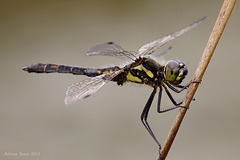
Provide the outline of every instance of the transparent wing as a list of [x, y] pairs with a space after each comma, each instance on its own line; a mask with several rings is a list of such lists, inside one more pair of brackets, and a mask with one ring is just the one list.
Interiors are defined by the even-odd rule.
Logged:
[[164, 65], [166, 64], [166, 60], [164, 58], [165, 55], [169, 53], [172, 49], [172, 46], [171, 46], [165, 50], [161, 53], [156, 55], [151, 55], [151, 57], [159, 63], [159, 64]]
[[188, 31], [192, 29], [204, 21], [207, 17], [205, 17], [192, 24], [178, 31], [171, 34], [165, 36], [159, 39], [148, 43], [142, 46], [138, 51], [138, 52], [141, 56], [144, 55], [149, 55], [151, 54], [162, 46], [169, 42], [170, 41], [180, 36]]
[[138, 53], [130, 52], [131, 51], [126, 51], [119, 45], [113, 42], [105, 42], [107, 43], [103, 43], [95, 45], [88, 49], [88, 51], [86, 53], [87, 56], [103, 55], [106, 56], [113, 56], [118, 57], [125, 60], [125, 59], [129, 59], [134, 60], [138, 57]]
[[64, 100], [66, 105], [69, 105], [81, 100], [88, 97], [100, 89], [104, 84], [112, 79], [123, 71], [123, 69], [121, 70], [115, 71], [105, 74], [94, 77], [84, 80], [84, 81], [73, 84], [68, 87], [66, 93], [65, 100]]
[[155, 56], [154, 57], [160, 58], [164, 56], [169, 53], [172, 49], [172, 46], [169, 47], [165, 50], [159, 54], [158, 54]]

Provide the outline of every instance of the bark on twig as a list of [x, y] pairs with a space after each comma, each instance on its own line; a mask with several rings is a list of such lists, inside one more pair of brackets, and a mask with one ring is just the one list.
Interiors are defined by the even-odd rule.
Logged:
[[[193, 81], [201, 81], [203, 76], [212, 56], [220, 38], [226, 25], [232, 11], [235, 4], [236, 0], [224, 0], [222, 7], [220, 11], [217, 19], [205, 49], [202, 56], [201, 60], [196, 71], [194, 75]], [[187, 110], [186, 108], [181, 108], [173, 124], [162, 148], [161, 152], [161, 156], [163, 160], [165, 159], [168, 153], [176, 135], [182, 121]], [[199, 83], [192, 83], [189, 87], [184, 100], [182, 104], [184, 106], [189, 106], [196, 91], [199, 85]], [[158, 160], [162, 159], [160, 157], [159, 157], [158, 156]]]

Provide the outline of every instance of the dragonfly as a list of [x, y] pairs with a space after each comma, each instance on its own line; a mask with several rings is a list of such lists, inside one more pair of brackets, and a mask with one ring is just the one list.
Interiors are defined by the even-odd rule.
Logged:
[[[37, 63], [23, 68], [24, 71], [38, 73], [68, 73], [76, 75], [85, 75], [91, 78], [72, 84], [67, 88], [64, 103], [68, 105], [78, 102], [90, 96], [98, 90], [109, 81], [115, 82], [121, 86], [126, 82], [130, 82], [147, 85], [153, 88], [153, 90], [143, 109], [141, 116], [141, 121], [153, 139], [157, 144], [159, 148], [159, 153], [160, 155], [161, 145], [152, 130], [147, 120], [149, 111], [156, 93], [158, 90], [157, 112], [162, 113], [181, 107], [188, 108], [184, 106], [181, 106], [182, 102], [178, 103], [175, 101], [169, 90], [170, 89], [175, 92], [179, 93], [188, 88], [191, 83], [198, 83], [200, 82], [191, 81], [186, 85], [180, 85], [185, 77], [188, 73], [188, 69], [184, 63], [176, 59], [167, 61], [165, 64], [161, 64], [153, 58], [152, 59], [151, 54], [170, 41], [178, 37], [197, 26], [207, 18], [203, 16], [203, 18], [190, 25], [175, 32], [162, 37], [162, 38], [152, 41], [141, 46], [137, 52], [124, 50], [121, 46], [113, 42], [107, 42], [95, 45], [88, 49], [86, 53], [87, 56], [111, 56], [130, 61], [130, 63], [122, 67], [117, 66], [104, 68], [91, 68], [77, 67], [62, 65]], [[173, 103], [173, 106], [169, 108], [165, 108], [161, 107], [161, 100], [163, 89], [164, 89], [171, 102]]]

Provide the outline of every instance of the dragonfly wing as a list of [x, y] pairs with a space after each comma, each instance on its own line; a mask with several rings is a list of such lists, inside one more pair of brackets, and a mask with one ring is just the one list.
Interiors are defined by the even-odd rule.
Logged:
[[155, 55], [155, 57], [161, 58], [162, 57], [169, 53], [172, 49], [172, 46], [169, 47], [165, 50], [159, 54]]
[[65, 99], [65, 104], [68, 105], [72, 104], [83, 99], [88, 97], [100, 89], [104, 84], [112, 79], [123, 71], [123, 69], [121, 70], [115, 71], [105, 74], [90, 78], [85, 80], [81, 82], [76, 83], [71, 85], [67, 88]]
[[169, 53], [172, 49], [172, 46], [171, 46], [159, 54], [155, 55], [151, 55], [151, 57], [159, 63], [159, 64], [164, 65], [166, 64], [166, 60], [164, 58], [165, 55]]
[[113, 42], [105, 42], [107, 43], [103, 43], [95, 45], [88, 49], [88, 51], [86, 53], [87, 56], [93, 56], [98, 55], [111, 56], [118, 57], [125, 60], [126, 59], [128, 59], [135, 60], [138, 54], [133, 52], [126, 51], [119, 45]]
[[169, 34], [159, 39], [148, 43], [142, 46], [138, 51], [139, 54], [142, 55], [149, 55], [151, 54], [162, 46], [169, 42], [170, 41], [180, 36], [188, 31], [192, 29], [204, 21], [207, 17], [205, 17], [192, 24], [178, 31], [171, 34]]

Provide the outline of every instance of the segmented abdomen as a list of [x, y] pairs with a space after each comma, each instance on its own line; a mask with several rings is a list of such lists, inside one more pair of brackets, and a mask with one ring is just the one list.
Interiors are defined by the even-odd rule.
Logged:
[[91, 77], [92, 77], [107, 73], [117, 70], [120, 70], [120, 68], [116, 66], [115, 67], [101, 68], [102, 69], [86, 68], [76, 67], [61, 65], [51, 64], [47, 64], [37, 63], [39, 64], [35, 64], [28, 67], [23, 68], [23, 70], [28, 72], [31, 73], [31, 72], [38, 73], [55, 73], [53, 72], [62, 73], [70, 73], [76, 75], [85, 75]]

